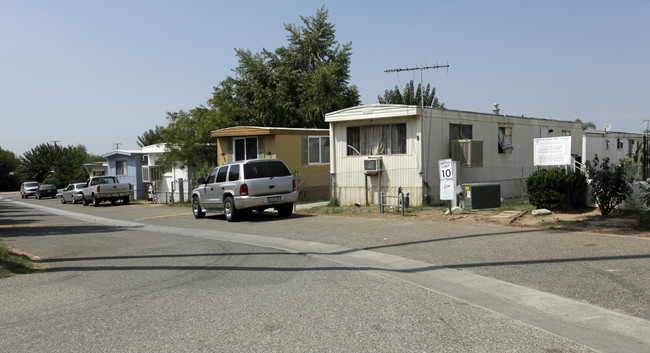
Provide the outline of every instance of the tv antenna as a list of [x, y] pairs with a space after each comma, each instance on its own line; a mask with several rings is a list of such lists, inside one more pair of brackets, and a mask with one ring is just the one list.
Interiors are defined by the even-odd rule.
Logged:
[[410, 67], [405, 68], [391, 69], [384, 70], [385, 73], [398, 72], [407, 71], [411, 71], [420, 70], [421, 76], [421, 105], [423, 108], [424, 104], [424, 96], [423, 75], [423, 71], [425, 70], [432, 69], [449, 68], [449, 64], [445, 65], [424, 66], [409, 68]]

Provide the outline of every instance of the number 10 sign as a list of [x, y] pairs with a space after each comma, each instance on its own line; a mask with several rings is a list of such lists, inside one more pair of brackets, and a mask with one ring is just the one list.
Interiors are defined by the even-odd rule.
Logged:
[[452, 180], [456, 179], [456, 165], [457, 164], [453, 163], [452, 159], [444, 159], [439, 161], [440, 179], [443, 180]]

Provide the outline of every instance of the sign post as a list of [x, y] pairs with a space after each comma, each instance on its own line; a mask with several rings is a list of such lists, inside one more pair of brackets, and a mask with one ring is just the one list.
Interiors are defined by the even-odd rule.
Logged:
[[456, 205], [456, 197], [457, 169], [457, 162], [455, 162], [451, 159], [445, 159], [439, 160], [440, 180], [440, 200], [449, 200], [449, 209], [451, 215], [451, 208]]

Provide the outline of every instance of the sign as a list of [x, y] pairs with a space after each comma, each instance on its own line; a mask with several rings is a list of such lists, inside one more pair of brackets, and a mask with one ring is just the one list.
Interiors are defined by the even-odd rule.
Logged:
[[456, 179], [457, 175], [456, 170], [457, 162], [455, 162], [451, 159], [445, 159], [439, 160], [440, 180], [440, 200], [448, 200], [452, 201], [455, 206], [456, 198]]
[[451, 180], [456, 179], [455, 170], [455, 165], [452, 160], [453, 159], [446, 159], [442, 160], [439, 160], [440, 179], [443, 180]]
[[548, 166], [571, 165], [571, 136], [563, 136], [561, 137], [539, 138], [534, 138], [534, 166]]
[[441, 180], [440, 183], [440, 200], [455, 200], [456, 198], [455, 185], [455, 181], [453, 180]]

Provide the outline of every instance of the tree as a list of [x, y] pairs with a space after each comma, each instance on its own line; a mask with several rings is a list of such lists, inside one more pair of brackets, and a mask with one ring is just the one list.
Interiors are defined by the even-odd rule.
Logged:
[[351, 49], [351, 43], [339, 45], [335, 37], [334, 25], [328, 22], [328, 12], [323, 6], [313, 17], [301, 17], [304, 26], [285, 24], [289, 44], [272, 52], [265, 49], [260, 53], [253, 54], [250, 50], [236, 49], [239, 64], [233, 71], [235, 75], [229, 76], [214, 89], [213, 96], [208, 105], [218, 110], [228, 105], [231, 109], [238, 108], [237, 113], [229, 118], [239, 124], [246, 125], [313, 128], [327, 127], [324, 118], [326, 113], [360, 104], [358, 89], [354, 86], [348, 86]]
[[596, 128], [596, 127], [595, 123], [591, 122], [584, 122], [580, 119], [576, 119], [575, 122], [579, 123], [582, 125], [582, 129], [583, 131], [588, 130], [595, 130]]
[[[418, 84], [417, 90], [414, 89], [414, 82], [412, 79], [404, 88], [403, 94], [397, 85], [393, 90], [385, 90], [384, 97], [378, 96], [378, 102], [382, 104], [391, 104], [422, 105], [422, 85]], [[424, 93], [424, 106], [444, 109], [444, 103], [439, 103], [438, 99], [435, 95], [435, 87], [431, 89], [430, 84], [427, 84]]]
[[56, 144], [43, 143], [24, 153], [20, 158], [20, 165], [17, 172], [22, 181], [35, 181], [42, 182], [53, 170], [55, 161], [62, 159], [62, 153], [63, 147]]
[[222, 114], [216, 110], [203, 107], [197, 107], [187, 112], [183, 111], [169, 113], [167, 118], [169, 122], [168, 126], [162, 131], [162, 136], [167, 145], [168, 152], [163, 154], [160, 164], [163, 169], [168, 169], [174, 166], [183, 166], [200, 168], [206, 164], [216, 164], [217, 158], [216, 152], [217, 150], [215, 142], [211, 135], [211, 131], [227, 126], [222, 118]]
[[609, 158], [605, 158], [600, 166], [597, 154], [592, 161], [587, 161], [586, 166], [588, 171], [588, 175], [592, 178], [592, 201], [598, 205], [603, 216], [607, 216], [612, 212], [615, 207], [627, 199], [631, 195], [632, 190], [626, 180], [624, 167], [621, 165], [610, 165]]
[[138, 140], [137, 142], [138, 146], [142, 147], [161, 143], [165, 142], [163, 139], [162, 134], [164, 130], [164, 127], [156, 125], [154, 129], [150, 129], [146, 131], [140, 136], [138, 136]]
[[19, 189], [20, 185], [20, 181], [14, 174], [19, 165], [19, 160], [14, 153], [10, 151], [4, 150], [0, 147], [0, 191], [14, 191]]
[[31, 180], [53, 184], [59, 188], [64, 187], [71, 183], [84, 181], [88, 176], [83, 166], [84, 163], [95, 161], [103, 158], [88, 153], [85, 146], [81, 145], [64, 147], [54, 144], [45, 143], [39, 145], [24, 153], [20, 160], [20, 165], [17, 172], [22, 181], [31, 181]]

